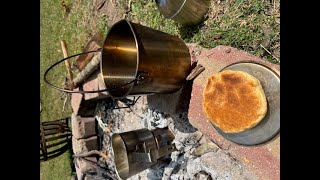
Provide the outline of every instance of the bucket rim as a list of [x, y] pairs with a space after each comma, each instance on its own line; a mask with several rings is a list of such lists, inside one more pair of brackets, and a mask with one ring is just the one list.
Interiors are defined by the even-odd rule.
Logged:
[[[113, 24], [109, 30], [106, 35], [106, 37], [103, 43], [103, 47], [105, 45], [108, 38], [107, 38], [110, 33], [115, 27], [117, 25], [121, 23], [126, 22], [126, 23], [129, 27], [132, 34], [134, 38], [136, 50], [137, 51], [136, 55], [136, 64], [135, 73], [134, 75], [136, 79], [137, 77], [139, 65], [139, 47], [137, 38], [136, 33], [134, 30], [132, 25], [131, 22], [126, 19], [121, 19], [123, 20], [120, 20], [114, 24]], [[135, 84], [136, 83], [132, 83], [132, 84], [126, 86], [130, 86], [126, 93], [121, 96], [116, 96], [112, 95], [109, 91], [108, 93], [112, 98], [117, 99], [115, 98], [120, 99], [126, 97], [132, 90]], [[100, 70], [102, 78], [102, 82], [105, 87], [107, 88], [104, 78], [103, 69], [103, 64], [102, 66], [103, 59], [102, 61], [103, 56], [104, 48], [102, 48], [101, 57]]]
[[[171, 19], [178, 15], [184, 6], [187, 0], [183, 0], [180, 2], [178, 3], [182, 3], [178, 6], [177, 10], [173, 11], [169, 13], [164, 13], [164, 12], [158, 3], [159, 3], [159, 1], [161, 2], [161, 0], [159, 0], [154, 1], [156, 2], [157, 6], [161, 13], [165, 18]], [[169, 1], [167, 0], [163, 0], [167, 2]]]
[[187, 0], [184, 0], [184, 1], [178, 10], [172, 15], [166, 18], [171, 19], [172, 19], [180, 13], [180, 12], [184, 6]]
[[[129, 160], [127, 154], [127, 149], [125, 148], [126, 146], [123, 139], [120, 134], [116, 133], [115, 133], [111, 135], [111, 150], [114, 156], [114, 161], [116, 161], [116, 159], [114, 147], [115, 146], [114, 143], [114, 139], [116, 138], [120, 138], [121, 140], [121, 144], [124, 148], [125, 154], [124, 152], [125, 159]], [[114, 162], [115, 170], [116, 175], [121, 179], [123, 179], [127, 176], [129, 176], [130, 173], [129, 162], [127, 162], [128, 170], [125, 174], [127, 175], [121, 174], [121, 176], [118, 171], [118, 166], [117, 168], [116, 162]]]

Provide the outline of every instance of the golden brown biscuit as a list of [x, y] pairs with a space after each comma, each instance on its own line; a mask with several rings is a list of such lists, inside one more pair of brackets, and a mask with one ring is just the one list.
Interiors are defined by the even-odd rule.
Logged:
[[265, 116], [267, 112], [267, 102], [265, 94], [259, 80], [246, 72], [238, 71], [226, 70], [211, 76], [207, 79], [206, 86], [203, 93], [203, 107], [204, 111], [212, 123], [226, 133], [238, 133], [256, 126]]

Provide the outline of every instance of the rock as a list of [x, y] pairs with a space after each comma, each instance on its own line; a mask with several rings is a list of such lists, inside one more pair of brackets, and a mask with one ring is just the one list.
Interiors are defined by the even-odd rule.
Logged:
[[144, 123], [146, 128], [150, 129], [148, 130], [153, 130], [157, 128], [164, 128], [168, 126], [169, 121], [172, 121], [172, 118], [168, 116], [163, 113], [158, 112], [150, 109], [147, 110], [149, 111], [145, 114], [143, 119], [142, 120]]
[[149, 180], [148, 175], [149, 169], [145, 170], [139, 173], [128, 178], [127, 180]]
[[202, 170], [205, 171], [209, 174], [210, 174], [213, 179], [223, 180], [244, 179], [257, 179], [257, 178], [250, 174], [244, 167], [241, 163], [235, 160], [221, 150], [219, 150], [215, 153], [216, 152], [210, 152], [205, 154], [200, 157], [201, 167], [202, 165]]
[[211, 152], [215, 152], [220, 148], [217, 145], [212, 142], [208, 142], [210, 143], [206, 143], [202, 144], [194, 150], [193, 155], [196, 156], [201, 156], [206, 153]]
[[199, 141], [199, 144], [203, 144], [207, 143], [212, 142], [206, 135], [203, 135]]
[[200, 158], [192, 158], [191, 160], [190, 158], [187, 164], [187, 172], [189, 176], [189, 177], [193, 177], [199, 172], [202, 170], [201, 162]]
[[201, 171], [195, 175], [195, 180], [212, 180], [211, 176], [205, 172]]
[[231, 52], [231, 48], [229, 48], [225, 50], [226, 53], [230, 53]]
[[176, 147], [179, 151], [182, 150], [184, 151], [191, 150], [192, 147], [196, 147], [202, 135], [202, 133], [198, 131], [197, 131], [193, 133], [183, 133], [177, 130], [176, 130], [172, 132], [174, 132], [175, 138], [173, 142], [175, 143]]

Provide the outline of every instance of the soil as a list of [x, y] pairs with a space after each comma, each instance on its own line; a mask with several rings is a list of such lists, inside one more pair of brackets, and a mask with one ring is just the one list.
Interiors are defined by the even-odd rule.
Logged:
[[119, 0], [96, 0], [95, 5], [97, 13], [97, 16], [104, 16], [108, 19], [106, 19], [108, 27], [110, 27], [115, 23], [120, 20], [124, 18], [124, 14], [126, 13], [125, 6], [121, 5]]

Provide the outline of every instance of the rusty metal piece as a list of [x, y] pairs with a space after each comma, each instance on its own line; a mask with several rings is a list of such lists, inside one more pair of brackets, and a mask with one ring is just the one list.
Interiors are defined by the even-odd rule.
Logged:
[[205, 66], [204, 68], [201, 64], [198, 64], [191, 72], [187, 77], [186, 80], [190, 81], [193, 80], [205, 70]]
[[68, 150], [71, 146], [71, 140], [72, 134], [70, 128], [68, 127], [68, 123], [69, 117], [67, 117], [67, 118], [54, 121], [46, 122], [42, 122], [40, 125], [40, 162], [42, 161], [46, 161], [59, 156]]

